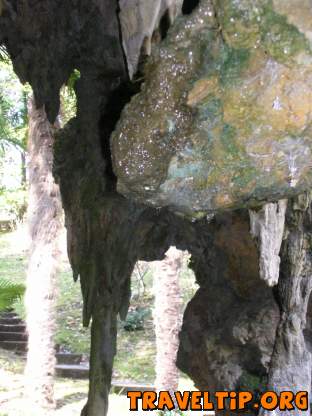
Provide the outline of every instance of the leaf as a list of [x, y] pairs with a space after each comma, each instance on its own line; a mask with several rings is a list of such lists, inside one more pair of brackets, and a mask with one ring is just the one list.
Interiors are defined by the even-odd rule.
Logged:
[[25, 291], [25, 286], [21, 284], [16, 284], [2, 278], [0, 278], [0, 311], [7, 309], [12, 306], [13, 303], [17, 300], [21, 298]]

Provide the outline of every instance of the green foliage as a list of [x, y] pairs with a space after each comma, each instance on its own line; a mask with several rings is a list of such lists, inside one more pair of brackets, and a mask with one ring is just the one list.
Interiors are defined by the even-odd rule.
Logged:
[[1, 62], [0, 65], [0, 150], [3, 154], [9, 147], [14, 147], [21, 151], [25, 151], [26, 147], [28, 118], [27, 117], [27, 100], [31, 89], [27, 86], [22, 86], [14, 73], [12, 66], [8, 63]]
[[90, 342], [90, 334], [89, 329], [84, 328], [82, 325], [82, 301], [79, 283], [74, 283], [71, 272], [68, 266], [63, 264], [62, 271], [58, 276], [57, 286], [58, 288], [57, 315], [57, 329], [55, 337], [55, 342], [65, 350], [76, 353], [84, 353], [88, 354]]
[[80, 73], [78, 70], [74, 70], [66, 83], [61, 90], [61, 108], [60, 113], [61, 123], [63, 126], [70, 120], [76, 116], [77, 108], [77, 103], [75, 91], [75, 85], [77, 81], [80, 77]]
[[135, 331], [131, 332], [127, 331], [120, 327], [118, 331], [117, 354], [114, 361], [114, 375], [117, 379], [124, 380], [131, 380], [143, 383], [153, 383], [155, 379], [155, 359], [156, 351], [154, 330], [152, 324], [148, 328], [147, 324], [144, 331]]
[[[132, 295], [129, 317], [134, 320], [134, 324], [143, 317], [144, 321], [143, 329], [130, 331], [125, 329], [123, 323], [119, 321], [118, 332], [117, 353], [114, 363], [114, 378], [122, 380], [131, 380], [141, 383], [153, 383], [155, 376], [155, 358], [156, 352], [154, 326], [151, 312], [154, 304], [153, 289], [153, 275], [152, 268], [149, 263], [140, 262], [132, 279]], [[57, 278], [58, 297], [57, 304], [57, 325], [55, 337], [55, 342], [61, 346], [63, 350], [80, 353], [88, 355], [90, 347], [90, 329], [82, 327], [82, 301], [79, 283], [74, 283], [68, 262], [64, 260], [60, 265], [61, 270]], [[12, 282], [19, 284], [25, 281], [26, 256], [24, 251], [18, 251], [13, 239], [14, 233], [0, 233], [0, 276], [4, 276]], [[186, 255], [183, 260], [183, 267], [181, 275], [181, 284], [183, 297], [184, 306], [194, 294], [196, 287], [193, 272], [187, 267], [189, 260]], [[25, 316], [24, 303], [18, 300], [14, 305], [15, 312], [24, 319]]]
[[74, 91], [75, 85], [78, 80], [80, 77], [80, 71], [76, 69], [74, 69], [74, 70], [70, 76], [66, 84], [67, 88], [68, 86], [69, 92], [73, 95], [74, 95]]
[[74, 91], [74, 90], [67, 86], [63, 86], [61, 90], [61, 109], [60, 113], [61, 125], [63, 126], [67, 123], [73, 118], [75, 117], [77, 109], [77, 105], [76, 98]]
[[[25, 156], [27, 144], [28, 128], [27, 101], [31, 90], [29, 86], [22, 86], [14, 72], [11, 64], [7, 61], [1, 59], [1, 49], [0, 52], [0, 188], [1, 198], [0, 205], [3, 205], [4, 200], [3, 195], [4, 191], [11, 190], [24, 186], [25, 178]], [[15, 195], [12, 200], [13, 205], [9, 207], [9, 211], [14, 211], [19, 218], [19, 203], [15, 204]], [[7, 198], [12, 198], [8, 194]]]
[[3, 217], [12, 219], [14, 224], [23, 220], [27, 209], [27, 191], [22, 188], [17, 189], [4, 189], [0, 190], [0, 221]]
[[2, 278], [0, 278], [0, 311], [3, 311], [9, 308], [13, 305], [15, 301], [20, 299], [24, 293], [25, 289], [25, 285], [19, 284], [14, 283]]
[[139, 307], [129, 310], [125, 321], [121, 323], [122, 326], [124, 330], [128, 331], [132, 331], [143, 330], [144, 328], [144, 321], [146, 318], [151, 316], [151, 312], [149, 308], [143, 307]]

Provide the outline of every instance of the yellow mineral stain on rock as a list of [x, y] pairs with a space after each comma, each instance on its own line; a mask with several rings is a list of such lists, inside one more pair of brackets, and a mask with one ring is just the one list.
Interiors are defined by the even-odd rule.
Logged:
[[239, 86], [238, 85], [223, 92], [224, 114], [224, 122], [234, 125], [240, 132], [240, 137], [242, 141], [249, 134], [248, 130], [248, 126], [258, 124], [263, 136], [275, 137], [286, 130], [290, 132], [297, 132], [307, 127], [308, 124], [312, 122], [312, 66], [307, 64], [305, 68], [295, 66], [294, 68], [278, 64], [273, 64], [269, 60], [262, 67], [262, 71], [258, 72], [258, 76], [254, 76], [253, 70], [245, 74], [244, 82]]
[[268, 117], [269, 123], [275, 131], [285, 131], [285, 129], [292, 131], [297, 131], [305, 128], [308, 123], [312, 122], [312, 68], [308, 68], [304, 71], [296, 69], [283, 68], [283, 71], [276, 74], [276, 80], [275, 84], [263, 89], [262, 94], [258, 95], [257, 104]]
[[206, 98], [209, 94], [213, 93], [216, 94], [216, 90], [218, 90], [218, 78], [216, 77], [210, 77], [212, 78], [207, 78], [198, 80], [194, 85], [192, 89], [188, 94], [187, 101], [187, 105], [191, 107], [195, 106]]
[[275, 9], [277, 13], [281, 13], [287, 17], [288, 22], [294, 25], [312, 42], [312, 4], [310, 0], [294, 0], [290, 1], [280, 0], [273, 0], [274, 9]]
[[217, 207], [218, 206], [224, 208], [230, 207], [233, 203], [233, 201], [229, 194], [220, 193], [215, 197], [214, 201]]

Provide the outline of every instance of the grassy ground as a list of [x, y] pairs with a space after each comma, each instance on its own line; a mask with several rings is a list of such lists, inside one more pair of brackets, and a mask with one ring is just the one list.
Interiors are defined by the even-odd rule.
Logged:
[[[24, 361], [12, 353], [0, 349], [0, 416], [28, 416], [31, 414], [25, 411], [26, 406], [23, 400], [23, 388], [24, 390], [23, 375]], [[56, 378], [55, 387], [56, 409], [53, 413], [53, 416], [78, 416], [87, 399], [88, 382], [84, 380], [73, 380]], [[111, 394], [109, 400], [109, 409], [108, 416], [146, 416], [147, 413], [142, 411], [129, 411], [129, 400], [123, 395]], [[196, 414], [206, 416], [210, 412], [184, 412], [183, 414], [179, 413], [179, 416], [190, 416]], [[191, 385], [184, 386], [185, 379], [181, 381], [180, 390], [188, 390], [193, 389]], [[165, 414], [167, 416], [173, 416], [173, 412]], [[152, 415], [159, 416], [154, 411]]]
[[[132, 297], [130, 309], [126, 323], [119, 322], [118, 341], [118, 350], [114, 366], [114, 377], [123, 380], [131, 380], [141, 383], [153, 383], [155, 376], [154, 372], [155, 352], [155, 344], [152, 315], [153, 296], [152, 283], [153, 278], [151, 269], [147, 263], [141, 263], [135, 270], [132, 281]], [[56, 342], [64, 351], [76, 352], [88, 355], [90, 340], [89, 329], [82, 328], [81, 319], [82, 304], [79, 283], [73, 283], [71, 271], [66, 255], [64, 235], [62, 246], [63, 252], [58, 280], [57, 321]], [[27, 246], [25, 230], [21, 228], [17, 232], [0, 234], [0, 275], [16, 282], [25, 282]], [[184, 306], [196, 290], [193, 274], [186, 268], [187, 258], [185, 259], [181, 280]], [[16, 303], [15, 308], [20, 315], [24, 317], [24, 307], [22, 301]]]
[[[23, 398], [23, 370], [24, 362], [11, 353], [0, 349], [0, 416], [25, 416], [25, 405]], [[88, 385], [86, 380], [81, 381], [57, 378], [55, 385], [56, 410], [53, 412], [53, 416], [78, 416], [87, 399], [87, 391]], [[129, 405], [128, 400], [125, 396], [114, 395], [110, 395], [110, 408], [108, 416], [117, 416], [115, 415], [129, 416], [135, 412], [128, 412]], [[134, 413], [139, 416], [139, 411]]]

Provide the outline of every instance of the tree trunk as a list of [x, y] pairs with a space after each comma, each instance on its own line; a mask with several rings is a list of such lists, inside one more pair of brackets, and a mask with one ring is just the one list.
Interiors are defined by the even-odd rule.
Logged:
[[26, 153], [25, 151], [21, 151], [21, 183], [22, 187], [26, 186], [27, 179], [26, 172]]
[[157, 353], [156, 354], [156, 379], [155, 384], [157, 391], [168, 390], [172, 392], [178, 390], [179, 374], [176, 364], [176, 359], [179, 342], [178, 336], [181, 328], [182, 315], [181, 294], [178, 280], [182, 264], [182, 252], [172, 246], [167, 252], [164, 260], [159, 262], [155, 262], [154, 283], [155, 301], [154, 320], [155, 324], [156, 342]]
[[25, 390], [26, 398], [31, 406], [31, 414], [43, 416], [55, 407], [53, 387], [54, 381], [55, 352], [54, 347], [55, 320], [56, 276], [59, 253], [58, 241], [62, 225], [62, 210], [59, 189], [55, 183], [52, 174], [53, 157], [52, 153], [53, 143], [53, 128], [48, 121], [43, 108], [36, 109], [33, 98], [29, 102], [29, 180], [30, 184], [29, 193], [28, 219], [31, 242], [27, 275], [27, 287], [25, 299], [27, 315], [27, 328], [29, 338], [27, 360], [25, 371]]

